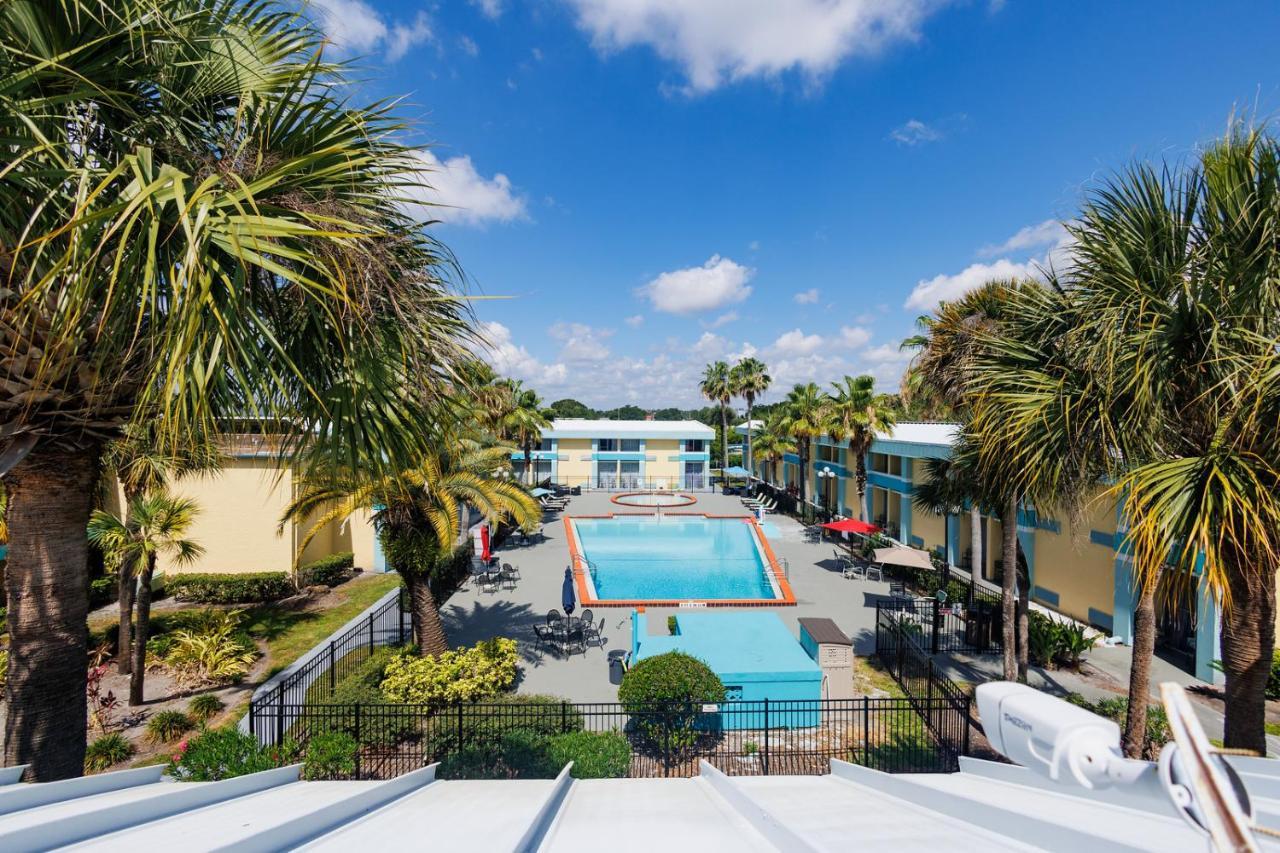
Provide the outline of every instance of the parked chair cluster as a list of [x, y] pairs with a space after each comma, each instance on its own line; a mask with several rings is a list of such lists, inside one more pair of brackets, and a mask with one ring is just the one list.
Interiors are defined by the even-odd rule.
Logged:
[[552, 649], [560, 653], [571, 654], [577, 650], [585, 655], [588, 646], [603, 646], [605, 642], [603, 634], [605, 622], [603, 616], [596, 625], [591, 609], [584, 609], [579, 616], [563, 615], [555, 608], [547, 613], [545, 624], [537, 624], [533, 626], [537, 649]]
[[521, 578], [520, 571], [518, 567], [509, 562], [501, 562], [498, 557], [494, 555], [487, 563], [479, 559], [473, 560], [471, 578], [474, 585], [480, 592], [496, 592], [500, 589], [514, 589]]
[[755, 512], [762, 509], [765, 513], [772, 513], [777, 511], [777, 504], [775, 500], [767, 496], [765, 497], [746, 497], [742, 498], [743, 505], [751, 511]]
[[883, 567], [879, 564], [872, 562], [862, 562], [855, 560], [837, 549], [833, 553], [837, 564], [841, 570], [843, 577], [856, 579], [867, 580], [883, 581]]

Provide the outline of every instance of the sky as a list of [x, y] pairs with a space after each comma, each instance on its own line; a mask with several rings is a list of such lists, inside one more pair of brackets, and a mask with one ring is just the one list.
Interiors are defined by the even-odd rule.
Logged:
[[921, 314], [991, 277], [1037, 275], [1066, 245], [1060, 221], [1072, 218], [1086, 192], [1134, 160], [1182, 161], [1224, 131], [1232, 114], [1273, 121], [1280, 106], [1280, 67], [1275, 62], [1280, 4], [1251, 2], [956, 0], [313, 0], [306, 9], [330, 39], [329, 55], [352, 62], [353, 98], [393, 97], [411, 125], [405, 138], [432, 169], [421, 215], [441, 221], [430, 230], [458, 256], [495, 367], [552, 400], [570, 396], [593, 406], [702, 406], [696, 386], [708, 361], [753, 355], [770, 365], [772, 401], [799, 381], [828, 385], [847, 374], [871, 373], [885, 392], [895, 390], [908, 356], [899, 347]]

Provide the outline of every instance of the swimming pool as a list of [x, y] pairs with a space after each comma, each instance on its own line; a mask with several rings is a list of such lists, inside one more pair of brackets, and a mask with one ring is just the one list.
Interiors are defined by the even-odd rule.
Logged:
[[666, 515], [659, 516], [622, 516], [566, 519], [583, 605], [678, 604], [692, 601], [713, 604], [794, 603], [786, 582], [780, 578], [757, 526], [748, 519]]

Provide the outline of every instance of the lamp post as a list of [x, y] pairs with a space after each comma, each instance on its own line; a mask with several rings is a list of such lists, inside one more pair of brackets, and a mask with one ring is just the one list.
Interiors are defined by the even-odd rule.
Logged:
[[818, 473], [818, 477], [821, 485], [820, 492], [822, 499], [822, 510], [830, 517], [831, 511], [828, 502], [825, 483], [839, 476], [831, 470], [829, 466], [824, 466]]

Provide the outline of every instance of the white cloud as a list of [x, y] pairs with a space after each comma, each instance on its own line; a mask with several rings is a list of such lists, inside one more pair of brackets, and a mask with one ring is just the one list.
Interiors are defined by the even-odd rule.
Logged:
[[409, 191], [421, 207], [416, 213], [425, 219], [438, 219], [451, 224], [482, 225], [492, 222], [508, 222], [528, 218], [526, 200], [515, 192], [509, 179], [505, 174], [497, 173], [490, 179], [479, 174], [469, 156], [456, 157], [441, 161], [429, 150], [419, 150], [416, 154], [429, 171], [424, 176], [425, 186], [412, 187]]
[[890, 132], [890, 138], [903, 145], [913, 146], [941, 140], [944, 135], [941, 130], [913, 118]]
[[794, 301], [799, 304], [813, 304], [818, 302], [820, 295], [818, 288], [812, 288], [807, 290], [795, 293], [793, 297]]
[[747, 283], [754, 274], [754, 270], [714, 254], [703, 266], [664, 272], [637, 290], [637, 295], [647, 298], [656, 310], [668, 313], [686, 314], [712, 310], [745, 300], [753, 290]]
[[769, 348], [770, 353], [784, 356], [791, 355], [806, 355], [814, 352], [821, 348], [824, 342], [822, 337], [816, 334], [806, 334], [797, 328], [780, 335]]
[[431, 41], [434, 37], [430, 19], [425, 12], [419, 12], [411, 23], [390, 22], [377, 10], [362, 0], [310, 0], [308, 8], [333, 50], [342, 55], [367, 54], [380, 49], [385, 50], [387, 59], [393, 62], [401, 58], [414, 46]]
[[753, 252], [760, 250], [760, 242], [757, 240], [751, 240], [748, 245], [749, 250]]
[[685, 92], [707, 92], [724, 84], [751, 78], [773, 78], [790, 71], [800, 72], [812, 83], [820, 81], [848, 57], [874, 55], [893, 43], [916, 40], [921, 22], [943, 4], [937, 0], [901, 0], [891, 3], [880, 0], [759, 0], [749, 3], [730, 0], [568, 0], [577, 13], [577, 23], [601, 53], [643, 45], [680, 68], [687, 81]]
[[604, 341], [614, 334], [613, 330], [596, 328], [585, 324], [573, 322], [559, 322], [548, 328], [548, 335], [553, 339], [561, 342], [560, 360], [567, 362], [580, 364], [600, 362], [608, 359], [611, 353]]
[[458, 45], [461, 50], [472, 57], [477, 57], [480, 51], [477, 43], [467, 35], [463, 35], [458, 37]]
[[516, 344], [508, 327], [495, 321], [479, 323], [479, 331], [485, 344], [482, 351], [496, 372], [501, 375], [516, 378], [530, 383], [539, 388], [554, 388], [562, 385], [567, 381], [569, 374], [567, 366], [562, 363], [546, 364], [535, 357], [524, 347]]
[[630, 328], [637, 328], [644, 324], [645, 318], [643, 314], [637, 314], [625, 318], [624, 321]]
[[841, 328], [838, 340], [840, 345], [851, 349], [855, 349], [865, 345], [871, 340], [871, 334], [869, 330], [861, 327], [855, 327], [845, 326]]
[[713, 320], [705, 324], [705, 328], [716, 329], [733, 322], [739, 319], [739, 315], [737, 311], [732, 310], [718, 316]]
[[495, 20], [501, 16], [503, 9], [503, 5], [502, 0], [470, 0], [471, 4], [476, 7], [487, 17]]
[[1002, 256], [994, 261], [974, 263], [956, 274], [943, 274], [917, 282], [904, 304], [905, 308], [931, 310], [943, 301], [952, 301], [992, 279], [1025, 278], [1043, 278], [1043, 270], [1061, 266], [1071, 244], [1071, 238], [1060, 222], [1047, 220], [1035, 225], [1024, 227], [1000, 244], [989, 245], [979, 250], [980, 255], [1016, 254], [1035, 249], [1044, 249], [1044, 254], [1020, 260]]

